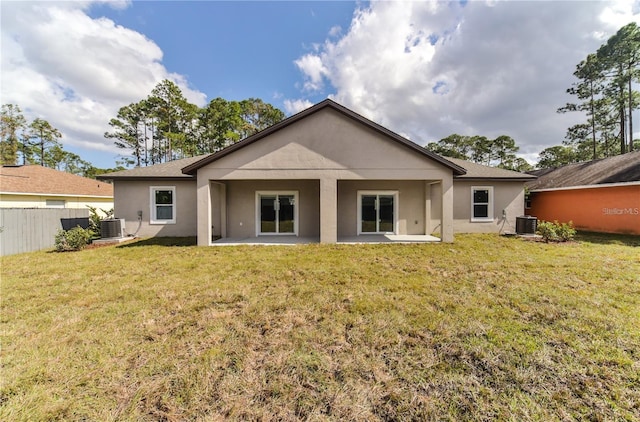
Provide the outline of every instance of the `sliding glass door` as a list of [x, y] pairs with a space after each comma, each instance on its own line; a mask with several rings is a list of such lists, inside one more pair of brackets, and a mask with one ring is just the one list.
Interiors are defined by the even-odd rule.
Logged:
[[359, 200], [359, 223], [358, 234], [365, 234], [395, 233], [396, 212], [397, 200], [397, 193], [393, 192], [368, 192], [364, 193], [362, 192], [358, 194]]
[[297, 192], [258, 192], [257, 195], [257, 235], [274, 234], [297, 234], [297, 211], [296, 206]]

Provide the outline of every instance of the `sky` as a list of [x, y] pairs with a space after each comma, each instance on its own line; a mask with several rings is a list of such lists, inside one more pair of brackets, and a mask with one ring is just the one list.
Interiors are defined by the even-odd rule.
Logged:
[[[283, 110], [289, 116], [328, 97], [422, 146], [452, 134], [512, 137], [520, 148], [520, 156], [535, 164], [542, 149], [562, 143], [567, 127], [585, 120], [579, 113], [557, 114], [556, 109], [575, 99], [565, 92], [576, 80], [573, 75], [577, 64], [601, 45], [621, 27], [631, 22], [640, 23], [640, 1], [459, 1], [455, 2], [403, 1], [359, 2], [337, 1], [38, 1], [0, 1], [0, 103], [19, 105], [27, 119], [43, 118], [61, 131], [63, 147], [100, 168], [113, 168], [122, 152], [103, 136], [120, 107], [145, 99], [157, 83], [167, 78], [177, 83], [189, 101], [202, 107], [217, 96], [231, 101], [257, 97]], [[637, 111], [633, 120], [640, 121]]]

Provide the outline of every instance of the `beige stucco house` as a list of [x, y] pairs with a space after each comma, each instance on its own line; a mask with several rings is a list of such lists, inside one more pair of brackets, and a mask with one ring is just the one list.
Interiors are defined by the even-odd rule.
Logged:
[[410, 240], [428, 240], [434, 234], [443, 241], [451, 243], [455, 232], [497, 232], [514, 228], [515, 217], [523, 214], [524, 200], [523, 184], [534, 176], [441, 157], [330, 100], [326, 100], [217, 153], [103, 175], [101, 179], [114, 180], [115, 216], [140, 226], [139, 236], [197, 236], [199, 245], [250, 239], [256, 242], [278, 239], [303, 239], [311, 242], [334, 243], [342, 241], [370, 240], [383, 237]]

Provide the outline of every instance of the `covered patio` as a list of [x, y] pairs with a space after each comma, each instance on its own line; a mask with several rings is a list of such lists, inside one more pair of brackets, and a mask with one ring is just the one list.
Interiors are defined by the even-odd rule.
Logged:
[[[388, 130], [328, 100], [273, 127], [182, 169], [183, 173], [197, 176], [197, 223], [199, 244], [270, 244], [329, 243], [385, 243], [439, 241], [428, 235], [437, 232], [441, 241], [453, 242], [453, 175], [466, 173], [464, 169]], [[226, 240], [212, 242], [219, 237]]]

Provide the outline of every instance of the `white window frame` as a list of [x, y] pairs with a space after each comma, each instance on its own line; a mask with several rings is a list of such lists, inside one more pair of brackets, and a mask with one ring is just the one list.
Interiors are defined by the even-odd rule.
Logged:
[[[472, 222], [490, 222], [494, 221], [494, 191], [493, 186], [472, 186], [471, 189], [470, 201], [471, 205], [470, 210]], [[474, 202], [474, 193], [479, 190], [484, 190], [488, 191], [489, 198], [487, 203]], [[474, 213], [474, 205], [484, 205], [486, 204], [488, 217], [476, 217]]]
[[[255, 191], [255, 229], [256, 237], [261, 236], [298, 236], [299, 222], [299, 191]], [[260, 200], [261, 196], [272, 196], [275, 195], [293, 195], [294, 199], [294, 233], [285, 233], [261, 232], [261, 213]]]
[[[398, 213], [399, 209], [399, 191], [395, 190], [357, 190], [357, 235], [365, 235], [388, 234], [398, 234], [398, 225], [399, 217]], [[394, 211], [393, 232], [362, 232], [362, 196], [381, 195], [393, 196], [394, 206]]]
[[[150, 186], [150, 224], [157, 225], [176, 224], [177, 208], [177, 194], [175, 186]], [[172, 191], [172, 204], [173, 210], [172, 215], [172, 219], [157, 219], [157, 214], [156, 216], [157, 209], [155, 201], [155, 195], [156, 191], [162, 191], [164, 190]]]

